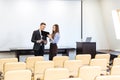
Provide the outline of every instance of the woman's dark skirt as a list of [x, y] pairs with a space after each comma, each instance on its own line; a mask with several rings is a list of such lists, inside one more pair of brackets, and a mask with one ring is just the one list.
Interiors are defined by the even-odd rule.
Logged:
[[50, 43], [50, 47], [49, 56], [49, 60], [52, 60], [54, 56], [58, 55], [57, 54], [57, 50], [58, 48], [56, 43]]

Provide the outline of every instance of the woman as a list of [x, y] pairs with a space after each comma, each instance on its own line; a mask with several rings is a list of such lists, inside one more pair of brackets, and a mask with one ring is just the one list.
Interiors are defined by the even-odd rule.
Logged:
[[60, 38], [59, 29], [59, 25], [58, 24], [54, 24], [53, 27], [52, 34], [47, 36], [50, 38], [50, 49], [49, 53], [50, 51], [49, 56], [49, 60], [52, 60], [55, 55], [56, 57], [58, 46], [57, 48], [57, 44]]

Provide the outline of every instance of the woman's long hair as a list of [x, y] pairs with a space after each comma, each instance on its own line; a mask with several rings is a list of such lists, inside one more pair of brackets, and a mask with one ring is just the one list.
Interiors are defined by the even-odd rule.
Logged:
[[54, 40], [54, 37], [56, 33], [59, 33], [59, 25], [57, 24], [52, 25], [55, 26], [55, 31], [52, 31], [52, 37]]

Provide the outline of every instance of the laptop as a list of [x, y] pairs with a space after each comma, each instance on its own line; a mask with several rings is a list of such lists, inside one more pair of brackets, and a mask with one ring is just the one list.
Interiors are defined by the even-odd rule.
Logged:
[[85, 42], [91, 42], [92, 38], [93, 37], [87, 37]]

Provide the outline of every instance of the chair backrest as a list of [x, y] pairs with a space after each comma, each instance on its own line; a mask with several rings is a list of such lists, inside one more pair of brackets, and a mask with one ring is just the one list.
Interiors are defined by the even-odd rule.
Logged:
[[101, 68], [101, 74], [102, 74], [106, 75], [107, 73], [107, 60], [105, 59], [91, 59], [90, 66], [100, 66]]
[[44, 60], [43, 56], [36, 56], [32, 57], [27, 57], [26, 61], [27, 69], [30, 69], [33, 73], [34, 71], [34, 66], [36, 61], [43, 61]]
[[31, 75], [32, 75], [30, 70], [16, 70], [12, 71], [7, 71], [4, 76], [4, 80], [31, 80]]
[[53, 57], [53, 59], [55, 67], [63, 67], [64, 65], [64, 61], [69, 60], [69, 57], [67, 56], [57, 56]]
[[118, 55], [117, 58], [120, 58], [120, 55]]
[[102, 70], [106, 70], [107, 68], [107, 60], [105, 59], [91, 59], [90, 64], [90, 66], [100, 66]]
[[34, 80], [37, 80], [38, 77], [40, 80], [43, 80], [44, 78], [44, 74], [46, 69], [50, 68], [54, 68], [54, 62], [52, 61], [37, 61], [35, 64], [34, 76]]
[[4, 64], [10, 62], [8, 63], [13, 62], [18, 62], [18, 59], [16, 58], [2, 58], [1, 60], [0, 58], [0, 63], [1, 67], [0, 65], [0, 71], [3, 72], [4, 72], [3, 69], [4, 65], [3, 67]]
[[81, 55], [76, 55], [76, 60], [82, 60], [83, 65], [89, 65], [91, 59], [91, 55], [89, 54], [79, 54]]
[[15, 70], [25, 70], [26, 68], [26, 63], [22, 62], [13, 62], [9, 63], [5, 63], [4, 66], [4, 73], [8, 71]]
[[83, 80], [93, 80], [98, 76], [100, 75], [101, 69], [99, 66], [84, 66], [80, 68], [79, 73], [79, 78], [81, 78]]
[[69, 78], [69, 70], [65, 68], [50, 68], [46, 70], [45, 73], [44, 80], [57, 80], [67, 78]]
[[0, 72], [3, 72], [3, 65], [4, 64], [0, 63]]
[[113, 62], [113, 66], [118, 66], [116, 65], [120, 66], [120, 58], [114, 58]]
[[68, 78], [66, 79], [59, 79], [62, 80], [83, 80], [79, 78]]
[[82, 61], [80, 60], [66, 60], [64, 63], [64, 68], [67, 68], [69, 71], [69, 76], [71, 76], [78, 77], [78, 73], [79, 69], [82, 65]]
[[112, 66], [110, 74], [113, 75], [120, 75], [120, 66]]
[[95, 59], [107, 59], [107, 63], [109, 64], [110, 56], [110, 54], [96, 54], [95, 57]]
[[100, 76], [95, 79], [96, 80], [120, 80], [120, 76], [116, 75], [110, 75], [108, 76]]

